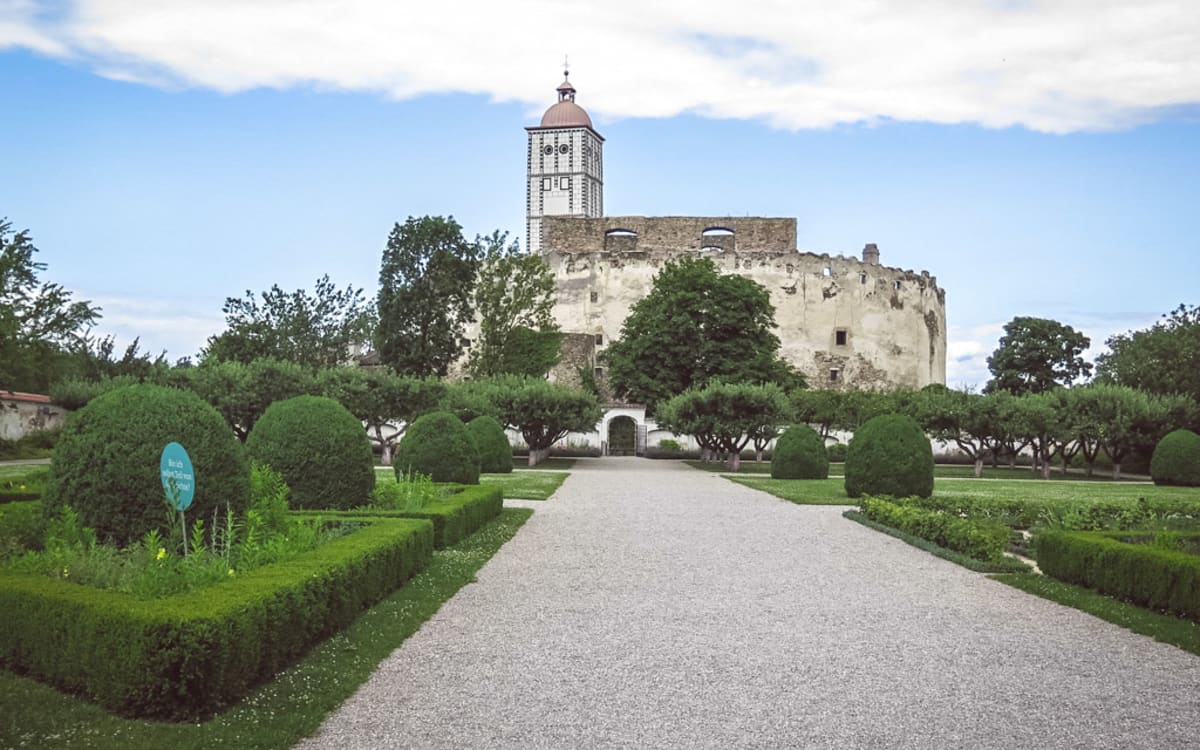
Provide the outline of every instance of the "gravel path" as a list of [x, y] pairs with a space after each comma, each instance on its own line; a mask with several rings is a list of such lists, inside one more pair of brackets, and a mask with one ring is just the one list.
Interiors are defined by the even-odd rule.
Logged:
[[379, 668], [375, 675], [304, 744], [305, 748], [532, 748], [647, 747], [716, 748], [1195, 748], [1200, 746], [1200, 658], [1078, 612], [1017, 591], [841, 518], [842, 508], [797, 506], [676, 463], [612, 458], [581, 461], [553, 500], [541, 504], [523, 529], [479, 573], [478, 582], [463, 589]]

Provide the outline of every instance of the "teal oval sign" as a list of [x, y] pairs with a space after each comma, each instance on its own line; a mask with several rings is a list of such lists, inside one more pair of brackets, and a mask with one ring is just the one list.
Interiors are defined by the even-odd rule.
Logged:
[[192, 464], [186, 450], [178, 442], [171, 442], [164, 447], [160, 461], [161, 481], [168, 500], [179, 511], [186, 510], [192, 502], [195, 490], [195, 480]]

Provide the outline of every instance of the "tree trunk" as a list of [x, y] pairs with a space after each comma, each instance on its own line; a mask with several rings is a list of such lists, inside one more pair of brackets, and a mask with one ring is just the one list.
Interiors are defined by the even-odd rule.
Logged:
[[978, 479], [982, 477], [982, 473], [984, 460], [981, 455], [976, 457], [974, 463], [974, 477]]
[[1121, 465], [1120, 461], [1114, 461], [1113, 465], [1112, 478], [1114, 480], [1120, 480], [1120, 469]]
[[732, 472], [738, 472], [740, 468], [740, 451], [734, 451], [729, 454], [727, 465]]
[[761, 448], [756, 450], [756, 463], [763, 463], [763, 454], [764, 452]]
[[390, 444], [384, 443], [382, 448], [381, 459], [381, 465], [386, 466], [390, 466], [392, 463], [392, 449]]
[[1041, 475], [1044, 480], [1048, 480], [1050, 478], [1051, 466], [1051, 462], [1048, 457], [1044, 457], [1041, 463]]
[[1086, 476], [1092, 477], [1094, 472], [1094, 460], [1087, 460]]

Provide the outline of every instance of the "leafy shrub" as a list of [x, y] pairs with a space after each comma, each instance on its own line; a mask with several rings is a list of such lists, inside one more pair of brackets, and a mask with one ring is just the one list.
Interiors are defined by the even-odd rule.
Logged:
[[466, 429], [479, 455], [481, 473], [511, 473], [513, 469], [512, 448], [502, 426], [494, 417], [483, 415], [475, 418], [466, 424]]
[[658, 448], [663, 451], [678, 451], [682, 450], [681, 444], [676, 440], [667, 438], [669, 439], [663, 439], [658, 442]]
[[50, 471], [47, 467], [35, 469], [27, 473], [8, 477], [0, 480], [0, 503], [38, 500], [42, 497], [50, 477]]
[[825, 447], [827, 457], [830, 462], [844, 462], [846, 459], [848, 446], [843, 443], [835, 443]]
[[1031, 499], [1023, 497], [983, 498], [969, 495], [961, 496], [938, 495], [927, 498], [909, 497], [895, 500], [899, 504], [910, 505], [972, 518], [995, 520], [1015, 529], [1029, 529], [1036, 526], [1074, 530], [1102, 530], [1167, 525], [1194, 526], [1200, 523], [1200, 500], [1181, 498], [1138, 498], [1134, 500], [1061, 500]]
[[930, 442], [915, 420], [906, 415], [886, 414], [871, 418], [856, 432], [848, 447], [845, 465], [845, 489], [849, 497], [858, 498], [865, 494], [899, 497], [910, 496], [928, 497], [933, 493], [934, 465]]
[[190, 392], [153, 385], [134, 385], [107, 391], [70, 417], [54, 450], [50, 481], [44, 496], [44, 512], [53, 517], [69, 505], [77, 511], [83, 524], [94, 529], [102, 540], [124, 545], [142, 538], [149, 530], [165, 528], [168, 518], [159, 467], [163, 447], [170, 442], [178, 442], [188, 451], [195, 473], [195, 494], [187, 515], [197, 518], [210, 517], [220, 506], [239, 514], [246, 508], [249, 492], [249, 471], [243, 449], [217, 411]]
[[291, 507], [299, 509], [342, 509], [363, 505], [368, 501], [375, 479], [370, 442], [362, 423], [339, 403], [331, 398], [315, 396], [298, 396], [273, 403], [255, 423], [246, 440], [246, 451], [252, 459], [267, 465], [281, 474], [291, 492]]
[[1150, 465], [1150, 473], [1156, 485], [1200, 486], [1200, 435], [1185, 429], [1178, 429], [1163, 437], [1155, 448]]
[[771, 477], [778, 479], [827, 479], [829, 472], [829, 463], [822, 438], [811, 428], [804, 424], [797, 424], [788, 428], [777, 440], [771, 462]]
[[480, 456], [460, 419], [448, 412], [432, 412], [417, 419], [409, 426], [400, 442], [392, 464], [398, 480], [404, 475], [413, 472], [429, 475], [434, 482], [447, 482], [463, 484], [479, 484]]
[[1009, 529], [1001, 524], [965, 519], [945, 513], [904, 505], [866, 496], [860, 502], [861, 511], [870, 520], [905, 532], [979, 560], [989, 561], [1002, 559], [1009, 537]]
[[46, 530], [40, 502], [33, 501], [7, 503], [0, 506], [0, 560], [22, 554], [27, 551], [41, 549]]
[[0, 641], [0, 663], [93, 701], [123, 716], [166, 719], [196, 719], [240, 699], [256, 684], [278, 673], [316, 642], [348, 625], [365, 609], [389, 594], [427, 564], [432, 554], [433, 530], [430, 522], [410, 519], [371, 519], [360, 531], [334, 540], [283, 565], [272, 565], [200, 590], [159, 599], [141, 600], [112, 592], [24, 575], [0, 574], [0, 610], [5, 613], [5, 636]]
[[404, 511], [412, 512], [421, 510], [446, 494], [447, 488], [443, 485], [435, 484], [429, 476], [414, 472], [399, 477], [395, 482], [378, 482], [373, 490], [369, 508], [373, 510]]
[[251, 461], [251, 476], [250, 505], [247, 511], [247, 528], [256, 528], [268, 534], [276, 534], [284, 532], [288, 525], [289, 499], [290, 491], [282, 475], [266, 465]]
[[1200, 620], [1200, 557], [1182, 552], [1157, 548], [1149, 544], [1130, 544], [1113, 537], [1128, 535], [1128, 532], [1075, 532], [1047, 530], [1036, 535], [1037, 563], [1044, 573], [1063, 581], [1087, 587], [1150, 609], [1163, 610]]

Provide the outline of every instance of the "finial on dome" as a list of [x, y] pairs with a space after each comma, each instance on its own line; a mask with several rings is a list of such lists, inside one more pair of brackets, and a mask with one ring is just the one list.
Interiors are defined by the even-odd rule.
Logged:
[[569, 78], [569, 59], [567, 55], [564, 55], [564, 79]]

